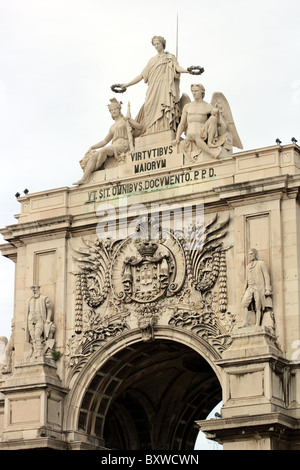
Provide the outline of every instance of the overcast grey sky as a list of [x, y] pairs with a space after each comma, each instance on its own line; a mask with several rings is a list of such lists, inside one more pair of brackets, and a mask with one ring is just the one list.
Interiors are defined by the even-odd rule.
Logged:
[[[207, 102], [214, 91], [222, 91], [229, 101], [238, 132], [246, 150], [273, 145], [278, 136], [285, 145], [294, 136], [300, 141], [300, 76], [299, 45], [300, 0], [216, 0], [212, 2], [184, 0], [145, 1], [59, 0], [0, 0], [0, 112], [1, 194], [0, 227], [16, 223], [14, 216], [20, 210], [14, 194], [27, 188], [32, 192], [72, 185], [82, 174], [79, 161], [89, 147], [105, 136], [111, 124], [107, 104], [114, 95], [110, 89], [111, 84], [126, 82], [138, 75], [155, 52], [151, 43], [152, 35], [162, 35], [167, 39], [167, 51], [176, 53], [176, 18], [179, 17], [178, 58], [181, 66], [202, 65], [205, 69], [203, 76], [182, 75], [181, 92], [190, 94], [190, 83], [200, 82], [205, 85]], [[13, 309], [14, 264], [0, 256], [0, 335], [10, 337]], [[142, 81], [122, 95], [125, 110], [129, 100], [134, 117], [143, 103], [147, 87]]]

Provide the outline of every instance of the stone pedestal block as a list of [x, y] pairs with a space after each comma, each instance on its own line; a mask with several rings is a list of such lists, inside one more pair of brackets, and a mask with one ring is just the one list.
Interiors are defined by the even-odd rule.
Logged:
[[[56, 373], [56, 366], [54, 361], [47, 358], [40, 357], [38, 358], [24, 360], [15, 365], [14, 373], [6, 381], [3, 390], [5, 397], [5, 407], [8, 411], [5, 415], [3, 426], [2, 442], [0, 444], [0, 448], [5, 449], [13, 449], [15, 444], [16, 448], [52, 448], [63, 449], [65, 446], [62, 432], [63, 408], [63, 401], [65, 392]], [[49, 444], [49, 440], [53, 441], [55, 445]]]

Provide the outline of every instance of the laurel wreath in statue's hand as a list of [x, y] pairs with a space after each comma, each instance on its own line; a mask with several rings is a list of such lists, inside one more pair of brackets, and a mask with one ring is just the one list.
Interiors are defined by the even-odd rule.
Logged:
[[204, 68], [200, 66], [191, 66], [187, 68], [187, 70], [190, 74], [195, 75], [199, 75], [203, 73], [204, 72]]
[[121, 86], [123, 85], [119, 84], [115, 84], [111, 86], [111, 90], [116, 93], [124, 93], [126, 90], [127, 89]]

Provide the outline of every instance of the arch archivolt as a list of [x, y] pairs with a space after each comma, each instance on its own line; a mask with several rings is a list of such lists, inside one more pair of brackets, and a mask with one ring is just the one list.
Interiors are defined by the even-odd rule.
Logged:
[[[217, 396], [221, 399], [222, 370], [214, 363], [221, 357], [219, 352], [206, 341], [193, 332], [176, 328], [171, 326], [155, 326], [155, 340], [148, 343], [141, 341], [141, 335], [138, 329], [127, 331], [105, 343], [96, 351], [92, 354], [81, 370], [70, 377], [69, 386], [70, 390], [65, 408], [65, 429], [75, 431], [83, 431], [90, 435], [104, 439], [105, 419], [114, 400], [114, 419], [119, 419], [125, 423], [130, 421], [130, 417], [125, 418], [126, 413], [124, 404], [115, 399], [119, 395], [126, 396], [128, 388], [131, 395], [126, 398], [126, 408], [130, 407], [130, 402], [134, 399], [135, 407], [139, 412], [139, 407], [148, 416], [153, 416], [158, 405], [145, 394], [145, 389], [149, 387], [149, 375], [155, 371], [153, 379], [161, 380], [159, 376], [169, 376], [166, 385], [162, 389], [159, 404], [162, 414], [169, 416], [174, 406], [170, 400], [171, 390], [183, 388], [184, 374], [194, 387], [182, 391], [184, 401], [178, 413], [178, 420], [172, 424], [174, 439], [178, 428], [188, 417], [192, 416], [196, 408], [195, 402], [199, 401], [199, 397], [201, 386], [191, 375], [199, 369], [200, 374], [203, 368], [204, 385], [209, 389], [214, 404], [214, 389]], [[145, 381], [145, 386], [140, 386]], [[199, 420], [199, 415], [194, 417]], [[169, 436], [165, 436], [166, 442]]]

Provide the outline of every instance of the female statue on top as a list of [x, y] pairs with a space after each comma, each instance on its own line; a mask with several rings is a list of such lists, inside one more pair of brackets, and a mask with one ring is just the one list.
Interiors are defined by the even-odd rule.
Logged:
[[180, 119], [180, 105], [179, 82], [181, 73], [190, 73], [179, 65], [175, 56], [165, 51], [166, 41], [162, 36], [153, 36], [152, 43], [157, 51], [157, 55], [150, 59], [143, 71], [135, 78], [129, 82], [121, 85], [121, 88], [125, 89], [143, 80], [148, 84], [145, 102], [136, 119], [139, 122], [143, 123], [143, 134], [148, 134], [165, 130], [172, 130], [175, 132]]

